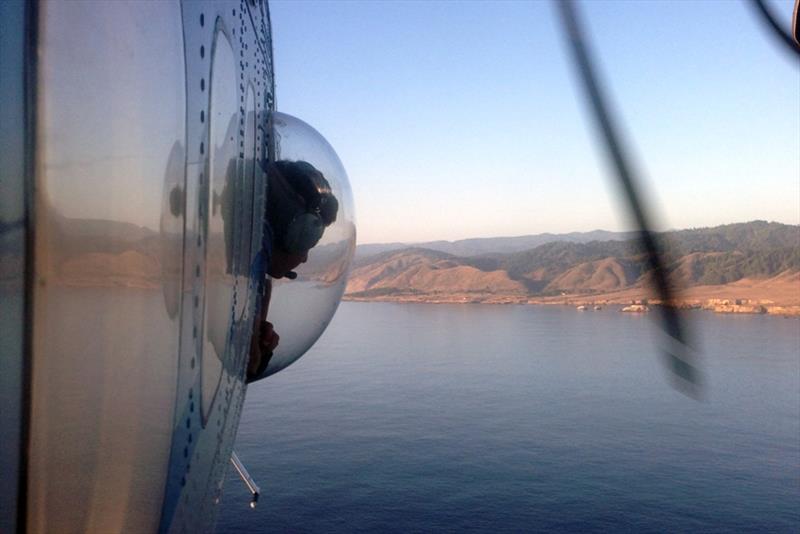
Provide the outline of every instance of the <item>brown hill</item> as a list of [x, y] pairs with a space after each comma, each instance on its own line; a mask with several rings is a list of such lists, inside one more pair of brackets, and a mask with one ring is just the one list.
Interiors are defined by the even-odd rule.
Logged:
[[415, 250], [410, 252], [400, 252], [385, 256], [380, 260], [357, 267], [351, 272], [346, 292], [350, 294], [425, 293], [472, 293], [513, 294], [524, 295], [528, 293], [525, 284], [511, 279], [505, 270], [484, 271], [464, 263], [457, 258], [448, 255]]

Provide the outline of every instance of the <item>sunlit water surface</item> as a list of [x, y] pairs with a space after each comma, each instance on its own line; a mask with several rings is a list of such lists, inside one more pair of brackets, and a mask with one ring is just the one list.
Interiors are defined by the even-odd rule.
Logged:
[[669, 387], [656, 352], [653, 317], [623, 314], [611, 309], [582, 312], [562, 307], [344, 303], [320, 342], [294, 366], [250, 388], [237, 439], [237, 452], [263, 491], [258, 507], [251, 511], [245, 487], [232, 470], [228, 475], [218, 526], [218, 532], [509, 531], [722, 531], [739, 530], [800, 531], [800, 320], [760, 316], [721, 316], [699, 311], [689, 315], [703, 351], [708, 383], [704, 402], [690, 400]]

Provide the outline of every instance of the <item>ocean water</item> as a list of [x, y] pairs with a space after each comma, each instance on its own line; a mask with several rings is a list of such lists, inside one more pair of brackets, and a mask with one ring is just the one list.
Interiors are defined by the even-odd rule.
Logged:
[[217, 532], [415, 532], [626, 531], [647, 532], [800, 531], [800, 320], [760, 316], [724, 316], [696, 311], [688, 314], [702, 353], [707, 382], [704, 401], [690, 400], [669, 387], [658, 357], [653, 317], [620, 313], [612, 309], [582, 312], [563, 307], [345, 303], [317, 345], [294, 366], [250, 388], [235, 448], [263, 492], [258, 506], [251, 511], [245, 486], [231, 469], [227, 476]]

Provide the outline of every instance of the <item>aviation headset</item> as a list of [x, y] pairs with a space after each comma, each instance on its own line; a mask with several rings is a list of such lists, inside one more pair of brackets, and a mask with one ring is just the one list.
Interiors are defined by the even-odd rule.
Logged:
[[315, 246], [321, 238], [325, 228], [335, 221], [338, 209], [338, 201], [332, 193], [330, 185], [321, 172], [304, 160], [294, 162], [282, 160], [270, 165], [268, 171], [269, 188], [268, 193], [268, 218], [273, 231], [274, 245], [291, 254], [303, 254]]

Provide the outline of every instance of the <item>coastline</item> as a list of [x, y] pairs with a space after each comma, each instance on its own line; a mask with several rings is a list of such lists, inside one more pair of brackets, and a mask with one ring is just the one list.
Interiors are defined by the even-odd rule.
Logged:
[[[528, 305], [559, 305], [592, 310], [597, 307], [614, 309], [633, 308], [625, 311], [646, 313], [650, 307], [665, 304], [657, 299], [653, 299], [644, 287], [635, 287], [611, 292], [567, 293], [550, 296], [534, 296], [485, 292], [397, 292], [370, 296], [345, 294], [342, 300], [357, 302], [387, 302], [441, 304], [505, 304]], [[755, 314], [790, 317], [800, 317], [800, 284], [791, 277], [781, 283], [744, 279], [734, 283], [716, 286], [696, 286], [683, 289], [672, 303], [666, 304], [683, 309], [697, 309], [726, 314]]]

